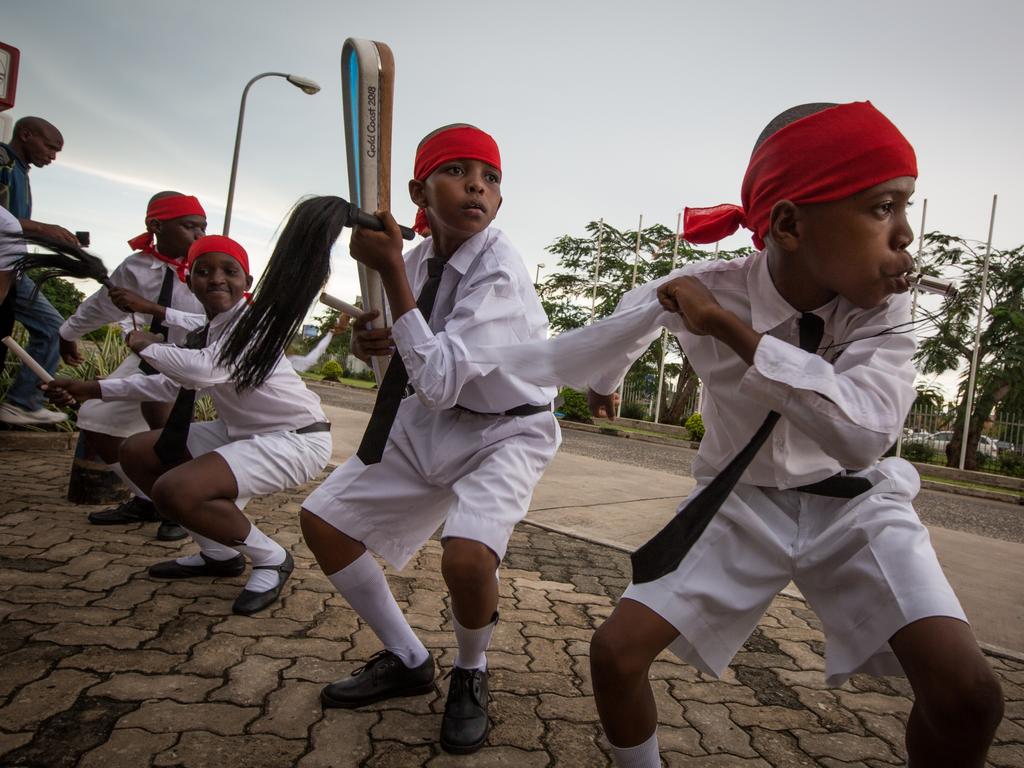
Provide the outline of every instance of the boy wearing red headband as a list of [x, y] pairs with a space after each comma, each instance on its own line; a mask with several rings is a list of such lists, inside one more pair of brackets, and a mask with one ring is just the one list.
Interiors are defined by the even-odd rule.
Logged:
[[[111, 323], [118, 323], [126, 335], [136, 325], [164, 334], [168, 343], [183, 344], [187, 332], [206, 323], [202, 306], [180, 278], [180, 272], [191, 244], [204, 235], [207, 222], [205, 212], [197, 198], [171, 191], [155, 194], [149, 201], [145, 218], [146, 232], [128, 241], [134, 251], [109, 276], [114, 289], [103, 287], [83, 301], [60, 328], [61, 354], [67, 364], [74, 365], [82, 361], [76, 341], [86, 334]], [[89, 514], [89, 522], [98, 525], [128, 524], [158, 519], [151, 500], [125, 476], [117, 457], [121, 443], [129, 436], [162, 426], [167, 416], [168, 406], [160, 403], [106, 402], [97, 400], [84, 403], [78, 414], [78, 424], [89, 449], [97, 453], [134, 492], [132, 498], [116, 507]], [[122, 378], [140, 372], [140, 358], [131, 354], [108, 378]], [[163, 521], [156, 536], [162, 540], [177, 540], [187, 535], [179, 526]]]
[[[371, 422], [359, 450], [304, 502], [301, 519], [304, 536], [325, 574], [382, 641], [384, 648], [351, 676], [325, 687], [320, 697], [325, 707], [357, 707], [387, 698], [433, 691], [434, 661], [401, 612], [370, 549], [399, 570], [443, 522], [441, 571], [450, 591], [458, 653], [452, 670], [441, 730], [441, 747], [456, 754], [476, 751], [485, 741], [489, 725], [486, 651], [497, 620], [497, 572], [514, 525], [525, 516], [534, 487], [559, 446], [560, 432], [550, 408], [555, 388], [533, 386], [501, 373], [485, 376], [465, 358], [466, 345], [505, 344], [546, 337], [547, 320], [522, 259], [502, 232], [490, 226], [501, 204], [501, 167], [497, 145], [486, 132], [461, 124], [437, 130], [420, 142], [409, 194], [421, 210], [417, 228], [432, 235], [403, 258], [401, 236], [392, 216], [382, 213], [387, 231], [378, 233], [357, 229], [351, 237], [351, 255], [380, 273], [394, 318], [393, 341], [397, 352], [382, 383]], [[392, 349], [388, 331], [361, 331], [356, 338], [362, 354], [388, 354]], [[397, 404], [409, 381], [416, 393]], [[359, 318], [356, 327], [364, 329], [370, 313]], [[384, 419], [389, 402], [398, 412]]]
[[[1002, 713], [1001, 690], [934, 555], [925, 529], [911, 506], [921, 482], [912, 465], [898, 458], [877, 459], [894, 443], [915, 396], [907, 274], [913, 267], [907, 210], [917, 174], [913, 149], [893, 125], [867, 102], [842, 105], [815, 104], [789, 109], [768, 126], [756, 145], [743, 185], [743, 205], [686, 211], [686, 237], [693, 242], [714, 242], [745, 225], [762, 251], [746, 258], [693, 265], [628, 293], [609, 322], [586, 331], [620, 339], [603, 352], [623, 362], [589, 377], [592, 410], [612, 414], [612, 394], [625, 371], [665, 324], [676, 332], [685, 354], [706, 385], [703, 415], [707, 431], [692, 469], [698, 486], [681, 506], [667, 538], [658, 536], [634, 554], [634, 581], [591, 642], [591, 663], [596, 703], [618, 766], [658, 767], [657, 709], [647, 675], [653, 659], [666, 648], [707, 674], [720, 675], [776, 595], [792, 579], [821, 619], [827, 641], [826, 682], [836, 687], [855, 673], [906, 674], [916, 695], [905, 733], [910, 765], [981, 767]], [[691, 538], [685, 530], [701, 509], [721, 504], [705, 530]], [[740, 481], [716, 503], [702, 492], [732, 473]], [[640, 334], [614, 333], [621, 326], [641, 324], [655, 318]], [[659, 317], [658, 303], [674, 315]]]
[[[272, 493], [306, 483], [322, 471], [331, 456], [330, 428], [316, 395], [308, 390], [283, 355], [260, 387], [238, 391], [229, 371], [219, 363], [220, 349], [227, 333], [246, 305], [246, 292], [251, 283], [247, 253], [236, 241], [220, 236], [207, 236], [193, 243], [183, 266], [189, 284], [210, 322], [191, 335], [184, 348], [164, 343], [159, 335], [140, 331], [129, 334], [128, 345], [159, 373], [96, 381], [58, 380], [45, 387], [53, 400], [62, 403], [92, 399], [171, 402], [176, 404], [164, 430], [148, 431], [126, 439], [119, 454], [127, 475], [151, 497], [160, 514], [184, 526], [201, 549], [197, 554], [150, 566], [150, 576], [161, 579], [240, 575], [244, 571], [246, 555], [253, 562], [252, 574], [233, 606], [234, 613], [249, 615], [274, 604], [294, 566], [291, 554], [252, 524], [241, 511], [252, 496]], [[190, 423], [195, 394], [210, 394], [219, 416], [215, 421]], [[180, 439], [184, 455], [165, 461], [158, 441]]]

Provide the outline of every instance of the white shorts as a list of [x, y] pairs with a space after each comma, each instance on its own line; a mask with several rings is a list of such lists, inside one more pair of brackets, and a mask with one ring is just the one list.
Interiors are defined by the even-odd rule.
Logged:
[[331, 436], [329, 431], [300, 434], [285, 431], [255, 435], [242, 439], [230, 440], [222, 420], [194, 422], [190, 425], [187, 443], [188, 452], [194, 457], [214, 451], [223, 457], [234, 475], [239, 491], [236, 503], [241, 510], [252, 497], [296, 487], [315, 478], [329, 462], [332, 448]]
[[[138, 433], [149, 431], [151, 428], [142, 415], [139, 401], [106, 401], [95, 399], [82, 403], [77, 415], [77, 422], [79, 429], [116, 437], [126, 438]], [[140, 358], [131, 353], [106, 379], [124, 378], [139, 373]]]
[[521, 417], [493, 417], [457, 410], [431, 411], [412, 396], [403, 400], [380, 463], [367, 466], [356, 456], [351, 457], [305, 500], [303, 507], [383, 557], [394, 568], [401, 569], [444, 521], [443, 537], [465, 538], [483, 543], [502, 559], [515, 524], [526, 516], [533, 491], [561, 442], [560, 429], [552, 413], [542, 413]]
[[[910, 503], [920, 489], [920, 478], [912, 465], [901, 459], [889, 458], [858, 474], [872, 480], [873, 489], [851, 500], [739, 484], [675, 571], [645, 585], [630, 584], [622, 597], [643, 603], [671, 623], [681, 634], [670, 648], [678, 657], [707, 673], [719, 676], [752, 632], [777, 593], [793, 580], [822, 622], [826, 639], [826, 679], [829, 686], [838, 686], [854, 673], [865, 672], [877, 675], [904, 674], [887, 641], [901, 628], [923, 617], [944, 616], [966, 621], [966, 617], [937, 560], [927, 532]], [[709, 481], [702, 478], [690, 499]]]

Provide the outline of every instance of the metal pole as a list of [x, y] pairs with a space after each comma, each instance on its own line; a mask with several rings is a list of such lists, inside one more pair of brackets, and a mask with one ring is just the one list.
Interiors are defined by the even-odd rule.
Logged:
[[[661, 399], [664, 371], [665, 359], [665, 349], [667, 341], [667, 329], [663, 328], [661, 338], [661, 349], [654, 419], [654, 423], [659, 423]], [[679, 237], [681, 226], [682, 213], [677, 214], [677, 226], [673, 249], [672, 263], [671, 270], [674, 271], [676, 267], [677, 261], [679, 241]]]
[[[920, 274], [921, 266], [921, 258], [923, 251], [923, 241], [925, 230], [925, 226], [927, 207], [927, 199], [923, 200], [921, 223], [919, 233], [919, 246], [915, 258], [915, 271]], [[913, 329], [913, 324], [916, 319], [916, 314], [918, 295], [918, 291], [914, 290], [912, 294], [911, 320]], [[902, 452], [902, 445], [904, 428], [901, 428], [897, 438], [895, 456], [900, 457]]]
[[595, 263], [592, 293], [592, 300], [590, 322], [592, 323], [595, 315], [596, 307], [596, 297], [602, 251], [601, 236], [603, 232], [603, 218], [599, 220], [597, 236], [597, 254]]
[[[635, 253], [633, 270], [631, 284], [631, 289], [635, 288], [636, 284], [640, 249], [641, 235], [643, 219], [642, 213], [639, 218], [635, 249]], [[620, 416], [622, 406], [624, 390], [624, 383], [619, 389], [620, 398], [618, 403], [616, 417]]]
[[287, 73], [267, 72], [253, 77], [244, 87], [240, 104], [229, 184], [222, 235], [228, 236], [232, 212], [241, 139], [243, 127], [245, 107], [248, 93], [252, 85], [259, 79], [270, 76], [278, 76], [287, 78]]
[[535, 285], [539, 285], [539, 275], [541, 268], [545, 267], [546, 265], [542, 263], [538, 263], [536, 266], [535, 281]]
[[979, 302], [978, 316], [968, 384], [965, 417], [962, 434], [959, 462], [959, 469], [964, 470], [967, 447], [967, 443], [973, 399], [981, 331], [984, 314], [984, 303], [986, 295], [990, 253], [997, 199], [997, 195], [993, 195], [993, 199], [988, 237], [985, 254]]
[[631, 289], [635, 288], [636, 284], [640, 251], [641, 235], [643, 219], [642, 213], [639, 218], [635, 250], [634, 266], [632, 274]]

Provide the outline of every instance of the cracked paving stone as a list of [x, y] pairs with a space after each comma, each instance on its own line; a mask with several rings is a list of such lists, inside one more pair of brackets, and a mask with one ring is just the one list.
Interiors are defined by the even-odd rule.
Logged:
[[193, 675], [146, 675], [134, 673], [119, 675], [90, 689], [89, 693], [93, 696], [101, 696], [117, 700], [132, 701], [141, 701], [159, 698], [165, 698], [182, 703], [198, 702], [203, 701], [211, 690], [221, 685], [222, 681], [218, 678], [205, 678]]
[[799, 734], [798, 739], [800, 748], [813, 757], [830, 757], [847, 761], [875, 758], [885, 761], [894, 762], [896, 758], [886, 743], [876, 736], [864, 736], [848, 733], [832, 733], [830, 734]]
[[3, 759], [5, 766], [44, 766], [48, 768], [75, 768], [81, 756], [106, 742], [117, 720], [136, 705], [100, 697], [80, 696], [71, 707], [49, 718], [38, 726], [32, 740], [25, 745], [5, 755]]
[[279, 672], [289, 665], [289, 661], [285, 659], [273, 659], [264, 656], [252, 655], [228, 669], [228, 682], [209, 695], [208, 699], [212, 701], [221, 701], [241, 705], [261, 706], [268, 695], [280, 685]]
[[710, 753], [723, 752], [742, 757], [756, 757], [757, 753], [751, 748], [749, 735], [735, 724], [730, 718], [728, 708], [723, 705], [712, 705], [694, 702], [685, 704], [685, 717], [687, 722], [701, 732], [701, 746]]
[[759, 703], [765, 705], [786, 707], [793, 709], [803, 709], [802, 705], [798, 697], [788, 688], [781, 681], [776, 673], [769, 669], [761, 669], [743, 666], [732, 667], [738, 681], [752, 690]]
[[289, 680], [267, 698], [265, 705], [266, 714], [249, 725], [249, 733], [269, 733], [289, 739], [305, 739], [310, 726], [321, 718], [322, 712], [319, 696], [321, 686], [303, 681]]
[[155, 734], [139, 729], [116, 729], [111, 734], [109, 740], [84, 755], [77, 768], [113, 768], [141, 766], [148, 766], [155, 755], [172, 746], [178, 739], [178, 734]]
[[118, 722], [119, 728], [139, 728], [158, 733], [170, 733], [195, 730], [209, 730], [224, 736], [242, 733], [246, 726], [260, 715], [259, 708], [243, 707], [221, 703], [182, 704], [168, 701], [144, 702], [139, 708], [127, 715]]
[[607, 757], [598, 745], [601, 729], [597, 723], [584, 724], [568, 722], [561, 720], [553, 720], [548, 723], [548, 729], [543, 741], [549, 753], [558, 755], [556, 766], [590, 766], [607, 764]]
[[169, 654], [162, 651], [143, 650], [118, 651], [103, 647], [90, 647], [65, 658], [60, 662], [59, 667], [80, 669], [102, 673], [123, 672], [161, 673], [170, 671], [177, 664], [181, 663], [186, 658], [182, 655]]
[[361, 764], [372, 752], [370, 732], [380, 715], [376, 713], [333, 709], [324, 711], [322, 720], [314, 725], [310, 732], [311, 750], [297, 763], [296, 768], [344, 768]]
[[54, 715], [71, 707], [78, 697], [80, 692], [99, 680], [96, 676], [79, 671], [58, 669], [45, 677], [23, 686], [5, 707], [0, 708], [0, 720], [6, 730], [17, 731], [33, 727]]
[[305, 740], [288, 740], [269, 735], [244, 735], [224, 736], [200, 730], [184, 733], [176, 745], [158, 754], [153, 762], [153, 766], [167, 767], [206, 768], [213, 766], [220, 768], [281, 768], [294, 765], [306, 749]]

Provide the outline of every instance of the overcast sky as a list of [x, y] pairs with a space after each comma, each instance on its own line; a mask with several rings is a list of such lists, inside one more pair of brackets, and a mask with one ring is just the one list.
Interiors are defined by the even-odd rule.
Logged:
[[[440, 125], [465, 120], [493, 134], [502, 151], [505, 202], [495, 224], [510, 235], [529, 267], [555, 262], [543, 249], [562, 233], [581, 234], [587, 221], [601, 217], [618, 228], [635, 228], [638, 216], [673, 227], [680, 207], [735, 202], [751, 146], [763, 126], [779, 111], [801, 102], [870, 100], [896, 123], [917, 149], [920, 171], [917, 199], [929, 198], [927, 228], [984, 240], [993, 193], [1000, 194], [994, 241], [998, 248], [1024, 243], [1024, 174], [1021, 30], [1024, 26], [1024, 4], [1015, 0], [880, 2], [647, 1], [395, 2], [391, 0], [313, 2], [98, 0], [2, 0], [0, 40], [22, 50], [16, 106], [7, 116], [42, 115], [62, 129], [66, 144], [55, 165], [32, 172], [36, 219], [92, 232], [94, 248], [112, 267], [129, 252], [124, 241], [142, 231], [145, 202], [154, 191], [169, 188], [198, 195], [209, 213], [211, 234], [221, 230], [241, 88], [251, 76], [272, 69], [316, 79], [323, 90], [309, 97], [277, 77], [257, 82], [248, 101], [231, 234], [247, 246], [258, 272], [287, 209], [304, 193], [348, 195], [339, 59], [346, 36], [386, 41], [394, 51], [397, 70], [393, 146], [393, 209], [400, 221], [410, 224], [415, 210], [405, 191], [418, 139]], [[330, 289], [349, 300], [358, 292], [355, 269], [344, 248], [338, 248]], [[750, 244], [741, 233], [722, 245]]]

